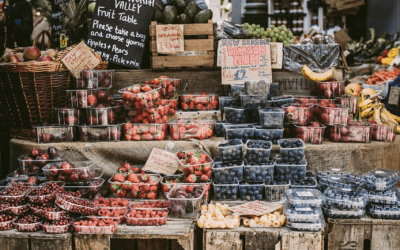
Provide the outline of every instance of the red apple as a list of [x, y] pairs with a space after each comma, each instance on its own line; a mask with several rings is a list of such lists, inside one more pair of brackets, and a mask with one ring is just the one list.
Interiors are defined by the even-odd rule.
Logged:
[[49, 169], [49, 175], [52, 176], [56, 176], [59, 172], [59, 168], [56, 166], [51, 166]]
[[23, 53], [23, 57], [24, 61], [37, 61], [38, 59], [41, 55], [40, 51], [37, 47], [31, 46], [29, 47], [27, 47]]
[[89, 96], [88, 94], [87, 101], [88, 105], [91, 106], [95, 106], [97, 102], [97, 97], [95, 95], [91, 94]]
[[71, 163], [67, 162], [63, 162], [61, 165], [61, 173], [65, 175], [69, 175], [72, 172], [73, 166]]
[[41, 62], [48, 61], [54, 61], [52, 57], [47, 55], [43, 55], [45, 56], [40, 56], [38, 60], [39, 61], [43, 61]]
[[18, 63], [19, 61], [18, 57], [15, 55], [11, 53], [7, 53], [5, 54], [0, 58], [0, 62], [3, 63]]

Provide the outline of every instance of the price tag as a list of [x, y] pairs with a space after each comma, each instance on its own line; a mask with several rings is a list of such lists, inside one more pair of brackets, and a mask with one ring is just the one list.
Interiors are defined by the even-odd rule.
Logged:
[[154, 148], [151, 153], [145, 165], [142, 170], [157, 173], [161, 173], [167, 175], [171, 175], [175, 173], [179, 168], [179, 163], [177, 158], [176, 155], [170, 152], [166, 151], [156, 148]]
[[311, 197], [314, 195], [310, 192], [305, 191], [303, 192], [296, 192], [297, 196], [302, 197]]
[[253, 201], [255, 202], [251, 202], [240, 205], [239, 206], [229, 207], [229, 210], [240, 215], [261, 215], [259, 216], [269, 213], [271, 213], [282, 207], [282, 204], [273, 203], [269, 203], [261, 201]]
[[158, 25], [156, 26], [157, 48], [157, 53], [168, 54], [183, 53], [184, 51], [184, 34], [183, 36], [184, 26], [182, 25]]
[[79, 78], [80, 76], [79, 72], [82, 70], [91, 70], [95, 68], [100, 62], [100, 61], [93, 53], [87, 45], [83, 42], [80, 43], [61, 60], [64, 64], [69, 70], [76, 78]]
[[313, 210], [309, 207], [303, 208], [300, 208], [296, 207], [295, 210], [301, 212], [310, 212]]

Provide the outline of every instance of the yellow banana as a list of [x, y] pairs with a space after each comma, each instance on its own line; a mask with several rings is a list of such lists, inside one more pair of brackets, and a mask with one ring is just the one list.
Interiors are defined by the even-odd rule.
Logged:
[[398, 122], [400, 122], [400, 117], [393, 114], [386, 110], [388, 114], [389, 112], [390, 116], [391, 117]]
[[393, 122], [393, 123], [398, 125], [399, 123], [394, 119], [393, 118], [390, 113], [390, 112], [387, 111], [385, 107], [384, 108], [383, 106], [382, 111], [389, 121]]
[[374, 113], [374, 108], [372, 107], [370, 107], [361, 112], [361, 118], [366, 118], [370, 116]]
[[374, 109], [374, 116], [373, 114], [374, 120], [375, 120], [377, 124], [382, 125], [381, 119], [380, 119], [382, 106], [380, 106], [376, 109]]
[[359, 106], [361, 109], [361, 111], [365, 111], [364, 110], [369, 108], [373, 106], [373, 101], [370, 99], [368, 99], [359, 104]]

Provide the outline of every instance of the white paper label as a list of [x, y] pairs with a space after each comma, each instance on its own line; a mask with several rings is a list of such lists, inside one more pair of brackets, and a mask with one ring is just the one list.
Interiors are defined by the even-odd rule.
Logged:
[[314, 195], [310, 192], [309, 192], [303, 191], [305, 192], [296, 192], [296, 194], [300, 197], [311, 197]]
[[309, 207], [305, 208], [295, 208], [296, 211], [309, 212], [310, 212], [313, 210]]

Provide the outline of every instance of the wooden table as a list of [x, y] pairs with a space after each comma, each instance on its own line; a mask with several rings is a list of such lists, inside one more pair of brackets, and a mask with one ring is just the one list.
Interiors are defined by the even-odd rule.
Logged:
[[47, 234], [42, 231], [34, 232], [19, 232], [15, 229], [11, 230], [5, 231], [0, 231], [0, 249], [3, 250], [72, 250], [72, 233], [58, 234]]
[[241, 249], [250, 250], [254, 249], [273, 250], [277, 249], [286, 250], [323, 250], [324, 246], [323, 233], [319, 232], [303, 232], [291, 231], [288, 227], [276, 228], [251, 228], [242, 226], [234, 229], [203, 229], [203, 250], [243, 250]]
[[194, 241], [195, 221], [187, 219], [189, 220], [168, 220], [166, 224], [162, 226], [132, 227], [123, 225], [117, 227], [117, 231], [113, 234], [109, 235], [85, 235], [74, 233], [74, 244], [75, 250], [105, 250], [114, 249], [123, 250], [127, 249], [148, 250], [178, 250], [182, 249], [187, 250], [194, 250]]
[[326, 232], [325, 236], [328, 240], [328, 250], [344, 249], [349, 250], [362, 250], [369, 245], [369, 249], [392, 250], [400, 249], [400, 239], [399, 235], [400, 231], [400, 220], [375, 219], [370, 217], [368, 214], [359, 219], [334, 219], [330, 218], [326, 221], [328, 222], [325, 232]]

